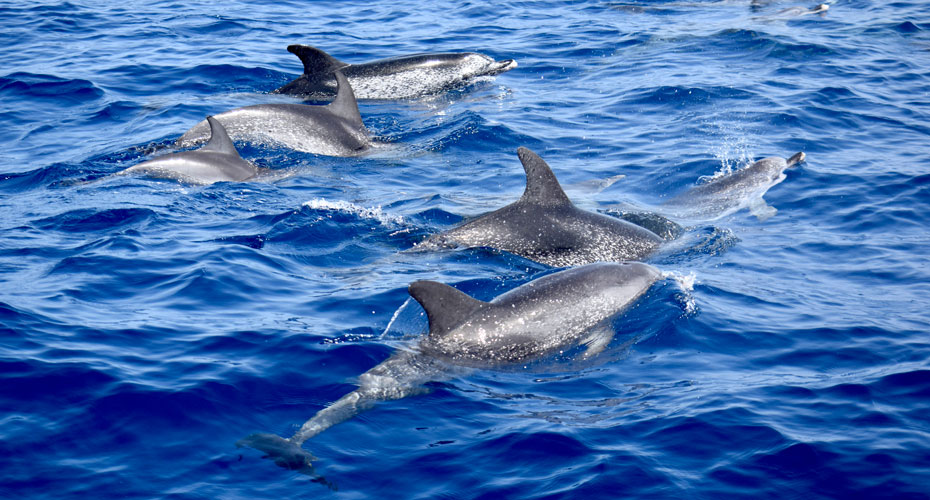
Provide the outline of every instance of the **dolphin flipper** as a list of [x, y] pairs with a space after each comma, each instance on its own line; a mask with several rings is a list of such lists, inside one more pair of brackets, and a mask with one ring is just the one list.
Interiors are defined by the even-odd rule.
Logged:
[[267, 454], [262, 458], [270, 458], [277, 466], [310, 475], [315, 475], [311, 462], [317, 460], [317, 458], [292, 441], [273, 434], [263, 433], [254, 433], [236, 442], [237, 447], [247, 446]]
[[775, 215], [778, 210], [774, 207], [767, 204], [763, 197], [760, 196], [750, 202], [749, 207], [750, 214], [756, 217], [761, 223]]
[[594, 328], [591, 333], [586, 339], [582, 341], [582, 345], [587, 346], [583, 355], [584, 360], [590, 359], [602, 353], [614, 338], [615, 332], [610, 323], [606, 323]]

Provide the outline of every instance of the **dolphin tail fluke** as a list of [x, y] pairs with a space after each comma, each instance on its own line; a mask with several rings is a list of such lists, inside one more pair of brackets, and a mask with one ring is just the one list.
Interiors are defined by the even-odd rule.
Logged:
[[304, 68], [304, 75], [311, 76], [318, 73], [328, 73], [341, 68], [348, 66], [348, 64], [340, 61], [321, 50], [314, 47], [304, 45], [294, 44], [287, 47], [288, 51], [298, 56], [303, 64]]
[[787, 166], [790, 167], [798, 163], [805, 161], [806, 156], [804, 152], [799, 152], [787, 159]]
[[275, 464], [281, 467], [310, 475], [315, 475], [311, 462], [318, 459], [295, 442], [273, 434], [263, 433], [254, 433], [236, 442], [236, 447], [249, 447], [265, 453], [264, 458], [271, 459]]

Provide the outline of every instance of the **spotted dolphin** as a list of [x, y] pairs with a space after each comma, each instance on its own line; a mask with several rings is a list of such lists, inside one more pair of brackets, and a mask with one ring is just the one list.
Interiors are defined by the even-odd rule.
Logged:
[[799, 152], [787, 159], [779, 157], [770, 157], [759, 160], [748, 166], [728, 174], [713, 178], [686, 191], [663, 203], [660, 207], [660, 211], [669, 216], [685, 219], [715, 220], [731, 214], [743, 208], [748, 208], [753, 215], [763, 220], [774, 215], [776, 209], [766, 204], [762, 196], [772, 187], [782, 182], [786, 177], [784, 170], [805, 160], [805, 153]]
[[485, 55], [476, 53], [446, 53], [420, 54], [386, 59], [360, 64], [350, 64], [342, 62], [319, 49], [304, 45], [291, 45], [286, 49], [299, 57], [304, 67], [304, 72], [300, 77], [277, 89], [272, 93], [298, 95], [303, 97], [320, 99], [332, 97], [336, 92], [335, 70], [340, 70], [347, 76], [358, 99], [400, 99], [420, 97], [468, 84], [478, 78], [493, 76], [517, 67], [517, 63], [511, 59], [497, 61]]
[[243, 181], [253, 178], [265, 169], [259, 169], [249, 162], [242, 159], [221, 123], [211, 115], [205, 118], [210, 130], [210, 141], [200, 149], [173, 153], [146, 161], [119, 172], [118, 175], [141, 173], [154, 177], [175, 179], [194, 184], [209, 184], [221, 181]]
[[[338, 84], [338, 94], [332, 102], [324, 106], [282, 103], [260, 104], [238, 108], [215, 115], [232, 137], [240, 140], [281, 145], [298, 151], [333, 156], [354, 156], [365, 152], [371, 144], [369, 134], [361, 118], [354, 93], [346, 78], [339, 70], [334, 74]], [[177, 142], [178, 147], [188, 147], [204, 141], [208, 138], [208, 125], [204, 120], [186, 132]]]
[[429, 333], [412, 349], [399, 351], [358, 378], [359, 387], [315, 414], [290, 438], [264, 433], [253, 434], [239, 441], [237, 446], [248, 446], [263, 452], [279, 466], [307, 473], [316, 457], [301, 447], [304, 442], [329, 428], [350, 418], [382, 401], [398, 399], [424, 392], [423, 383], [445, 379], [453, 367], [486, 368], [520, 365], [575, 347], [585, 348], [583, 356], [590, 357], [599, 353], [608, 345], [614, 334], [609, 322], [632, 306], [662, 275], [655, 267], [639, 262], [596, 263], [560, 271], [526, 283], [487, 302], [478, 300], [448, 285], [432, 281], [416, 281], [408, 287], [409, 294], [425, 309], [429, 324]]
[[431, 236], [419, 243], [411, 250], [415, 251], [457, 247], [486, 247], [506, 251], [549, 266], [559, 267], [603, 261], [641, 260], [654, 252], [663, 241], [661, 237], [644, 228], [620, 219], [577, 208], [564, 192], [548, 164], [528, 148], [520, 147], [517, 152], [526, 173], [526, 186], [523, 196], [517, 201], [500, 209], [468, 221], [457, 227]]

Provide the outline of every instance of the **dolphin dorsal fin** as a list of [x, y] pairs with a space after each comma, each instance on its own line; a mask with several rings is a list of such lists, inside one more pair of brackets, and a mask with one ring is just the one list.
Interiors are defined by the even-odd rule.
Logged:
[[294, 44], [287, 47], [288, 51], [298, 56], [303, 64], [304, 68], [304, 75], [310, 76], [319, 73], [327, 73], [347, 66], [349, 65], [334, 58], [325, 52], [314, 47], [304, 45]]
[[472, 314], [479, 309], [488, 305], [488, 303], [475, 299], [451, 286], [433, 281], [420, 280], [413, 283], [408, 287], [408, 292], [426, 311], [429, 323], [429, 335], [436, 335], [445, 333], [460, 325]]
[[337, 69], [334, 73], [337, 81], [337, 94], [335, 98], [327, 107], [332, 113], [349, 121], [359, 127], [364, 128], [356, 99], [352, 88], [344, 74]]
[[240, 156], [238, 152], [223, 126], [212, 116], [207, 116], [207, 120], [211, 131], [211, 137], [207, 144], [200, 149], [202, 150], [213, 151], [221, 153], [234, 155], [238, 157]]
[[517, 152], [526, 173], [526, 189], [520, 201], [524, 202], [548, 206], [573, 205], [563, 190], [551, 169], [545, 161], [535, 153], [524, 147], [520, 147]]

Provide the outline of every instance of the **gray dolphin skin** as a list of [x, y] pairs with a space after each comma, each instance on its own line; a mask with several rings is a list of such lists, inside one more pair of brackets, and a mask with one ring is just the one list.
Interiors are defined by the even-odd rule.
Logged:
[[251, 179], [262, 171], [241, 157], [221, 124], [211, 115], [205, 118], [210, 130], [210, 141], [198, 150], [173, 153], [138, 164], [118, 173], [118, 175], [141, 173], [154, 177], [174, 179], [194, 184], [209, 184], [222, 181], [236, 182]]
[[779, 157], [770, 157], [757, 161], [746, 167], [726, 175], [711, 179], [688, 190], [662, 204], [660, 209], [667, 214], [681, 218], [692, 219], [715, 220], [731, 214], [743, 208], [748, 208], [753, 215], [763, 220], [775, 214], [776, 208], [766, 205], [763, 196], [770, 188], [782, 182], [786, 177], [783, 171], [805, 160], [804, 152], [799, 152], [787, 159]]
[[286, 49], [299, 57], [304, 67], [304, 72], [300, 77], [277, 89], [272, 93], [297, 95], [313, 99], [327, 99], [336, 94], [335, 70], [341, 70], [349, 80], [358, 99], [404, 99], [424, 96], [465, 85], [479, 78], [494, 76], [516, 67], [517, 63], [512, 59], [497, 61], [485, 55], [476, 53], [448, 53], [420, 54], [386, 59], [360, 64], [350, 64], [339, 61], [320, 49], [304, 45], [291, 45]]
[[[338, 82], [338, 94], [332, 102], [324, 106], [297, 104], [260, 104], [238, 108], [215, 115], [216, 119], [223, 125], [232, 138], [259, 143], [268, 142], [281, 145], [299, 151], [331, 156], [354, 156], [364, 153], [371, 144], [368, 132], [363, 123], [353, 91], [346, 78], [339, 70], [334, 74]], [[178, 147], [188, 147], [206, 140], [208, 136], [208, 126], [205, 120], [187, 131], [177, 142]]]
[[596, 263], [560, 271], [532, 281], [503, 294], [488, 302], [477, 300], [448, 285], [432, 281], [416, 281], [408, 287], [409, 294], [425, 309], [429, 323], [429, 333], [413, 349], [400, 351], [359, 377], [359, 388], [345, 395], [307, 420], [293, 436], [287, 439], [267, 433], [252, 434], [237, 443], [263, 452], [279, 466], [305, 472], [315, 457], [301, 447], [304, 442], [329, 428], [350, 418], [382, 401], [398, 399], [424, 392], [423, 383], [448, 378], [452, 367], [485, 368], [519, 365], [543, 358], [577, 346], [586, 347], [585, 357], [595, 356], [608, 345], [614, 334], [608, 323], [625, 311], [659, 279], [661, 274], [655, 267], [639, 262]]
[[522, 147], [517, 150], [527, 177], [525, 192], [519, 200], [498, 210], [476, 218], [450, 230], [429, 237], [415, 246], [413, 251], [460, 247], [487, 247], [512, 253], [549, 266], [560, 267], [603, 261], [640, 260], [654, 252], [663, 241], [661, 237], [644, 228], [620, 219], [577, 208], [567, 197], [550, 168], [543, 159], [527, 148]]

